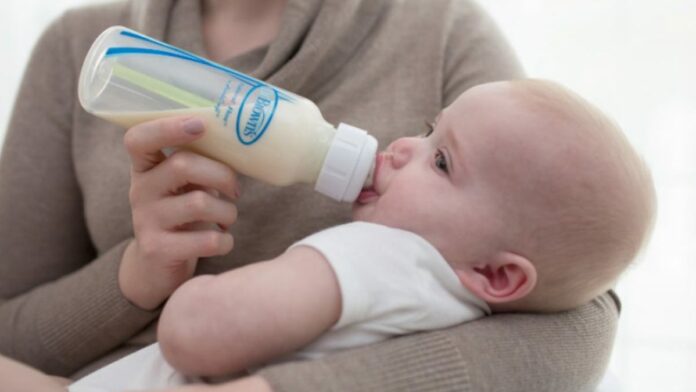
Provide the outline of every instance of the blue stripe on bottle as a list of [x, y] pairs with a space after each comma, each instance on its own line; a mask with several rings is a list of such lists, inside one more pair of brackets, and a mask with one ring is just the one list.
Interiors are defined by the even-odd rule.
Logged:
[[205, 65], [232, 75], [238, 79], [243, 81], [253, 86], [265, 85], [274, 89], [278, 94], [281, 99], [291, 102], [294, 101], [293, 97], [264, 82], [239, 72], [198, 56], [187, 51], [129, 30], [122, 30], [119, 34], [132, 38], [140, 40], [174, 51], [175, 53], [160, 50], [143, 48], [129, 47], [113, 47], [108, 49], [105, 56], [136, 53], [157, 55], [168, 56], [192, 61], [200, 64]]
[[127, 30], [123, 30], [119, 33], [121, 35], [151, 43], [156, 45], [161, 46], [188, 56], [193, 57], [199, 57], [189, 52], [169, 44], [162, 42], [141, 34], [131, 31]]
[[129, 54], [144, 54], [177, 58], [194, 62], [200, 64], [212, 67], [219, 70], [232, 75], [236, 78], [254, 87], [265, 83], [216, 64], [207, 61], [198, 57], [194, 57], [189, 55], [154, 49], [134, 47], [112, 47], [106, 50], [105, 57]]

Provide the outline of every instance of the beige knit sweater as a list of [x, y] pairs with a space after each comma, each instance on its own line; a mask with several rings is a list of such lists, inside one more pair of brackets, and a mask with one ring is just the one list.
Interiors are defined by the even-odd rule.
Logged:
[[[52, 373], [66, 375], [113, 360], [153, 340], [157, 313], [140, 310], [123, 299], [116, 280], [121, 254], [133, 235], [128, 202], [129, 161], [121, 143], [124, 130], [83, 112], [76, 98], [77, 79], [83, 58], [95, 37], [108, 26], [122, 24], [204, 56], [198, 0], [137, 0], [69, 11], [48, 28], [35, 48], [19, 92], [0, 161], [0, 352]], [[289, 0], [278, 39], [266, 48], [260, 48], [227, 61], [228, 65], [314, 100], [331, 123], [342, 121], [370, 130], [383, 146], [395, 137], [423, 132], [424, 124], [468, 87], [482, 82], [521, 76], [519, 65], [491, 22], [467, 0]], [[452, 390], [491, 391], [568, 391], [591, 390], [606, 364], [618, 313], [616, 303], [607, 295], [575, 311], [552, 315], [498, 315], [447, 330], [404, 337], [316, 361], [282, 365], [261, 371], [277, 391], [437, 391]], [[239, 219], [232, 229], [237, 245], [229, 255], [200, 262], [199, 273], [214, 273], [277, 255], [296, 239], [349, 218], [349, 205], [337, 205], [303, 185], [280, 189], [242, 178], [243, 195], [239, 203]]]

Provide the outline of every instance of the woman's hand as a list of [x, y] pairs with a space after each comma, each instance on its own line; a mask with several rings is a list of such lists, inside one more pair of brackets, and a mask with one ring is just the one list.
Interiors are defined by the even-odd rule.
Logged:
[[197, 118], [173, 117], [144, 123], [132, 127], [126, 132], [124, 142], [132, 162], [130, 197], [135, 238], [125, 250], [119, 273], [119, 284], [125, 297], [142, 309], [153, 309], [160, 305], [176, 288], [192, 276], [199, 258], [228, 254], [233, 246], [233, 238], [226, 228], [236, 221], [237, 211], [233, 202], [240, 195], [234, 171], [226, 165], [186, 150], [178, 151], [168, 157], [161, 152], [164, 148], [182, 146], [202, 137], [205, 131], [203, 121]]

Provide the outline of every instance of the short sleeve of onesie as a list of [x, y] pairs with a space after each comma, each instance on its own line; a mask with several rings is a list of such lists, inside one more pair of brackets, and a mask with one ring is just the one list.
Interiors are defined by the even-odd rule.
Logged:
[[366, 222], [353, 222], [324, 230], [300, 241], [292, 246], [309, 246], [320, 252], [332, 266], [340, 287], [342, 308], [339, 320], [333, 328], [298, 356], [312, 358], [328, 352], [363, 345], [383, 340], [392, 336], [447, 327], [478, 318], [490, 312], [487, 304], [470, 293], [461, 283], [452, 269], [436, 249], [425, 239], [411, 232]]

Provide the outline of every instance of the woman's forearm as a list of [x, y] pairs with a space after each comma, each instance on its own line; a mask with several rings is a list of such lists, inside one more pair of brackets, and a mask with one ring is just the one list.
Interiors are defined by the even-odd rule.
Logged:
[[[43, 34], [35, 47], [19, 90], [0, 156], [0, 352], [51, 374], [69, 375], [122, 343], [154, 319], [158, 313], [142, 311], [124, 299], [117, 285], [118, 266], [128, 235], [126, 230], [97, 250], [87, 224], [85, 193], [76, 171], [73, 117], [75, 110], [77, 80], [71, 58], [73, 37], [67, 32], [64, 19], [58, 19]], [[118, 195], [114, 195], [108, 202], [118, 201]], [[109, 203], [108, 209], [116, 208]]]
[[406, 390], [433, 391], [456, 390], [489, 391], [567, 391], [594, 390], [607, 365], [619, 315], [617, 305], [609, 294], [604, 294], [590, 303], [568, 312], [549, 314], [501, 314], [488, 317], [444, 330], [417, 334], [388, 340], [384, 342], [334, 354], [318, 360], [286, 363], [262, 369], [256, 374], [267, 380], [275, 392], [324, 391], [367, 391], [398, 392]]
[[[129, 303], [120, 292], [117, 279], [119, 258], [126, 244], [122, 243], [80, 269], [54, 282], [46, 283], [26, 293], [0, 302], [0, 351], [48, 373], [68, 376], [95, 359], [105, 354], [126, 340], [157, 317], [158, 313], [145, 311]], [[4, 275], [3, 279], [12, 277]]]

